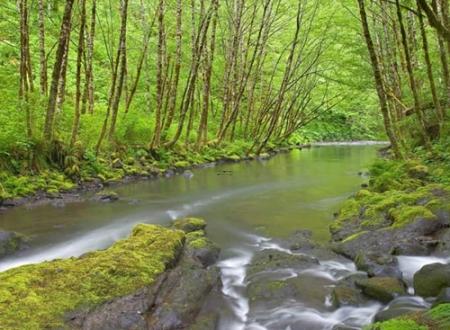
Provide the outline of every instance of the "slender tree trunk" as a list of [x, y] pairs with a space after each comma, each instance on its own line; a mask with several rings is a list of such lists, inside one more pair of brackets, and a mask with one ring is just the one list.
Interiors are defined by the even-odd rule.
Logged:
[[419, 22], [422, 39], [424, 56], [427, 69], [427, 73], [429, 81], [433, 102], [438, 120], [440, 126], [442, 126], [444, 118], [443, 110], [442, 109], [437, 91], [433, 73], [432, 63], [431, 60], [429, 50], [428, 40], [423, 20], [422, 13], [421, 9], [419, 4], [417, 2]]
[[116, 124], [120, 101], [123, 90], [125, 78], [127, 67], [127, 54], [126, 43], [128, 8], [128, 0], [123, 0], [122, 6], [121, 21], [121, 28], [119, 46], [121, 55], [120, 60], [120, 72], [119, 70], [117, 89], [115, 93], [111, 109], [111, 121], [109, 133], [109, 140], [112, 141], [114, 137]]
[[387, 101], [386, 94], [384, 89], [382, 76], [381, 74], [380, 67], [370, 32], [367, 17], [364, 0], [358, 0], [360, 14], [364, 37], [366, 42], [370, 57], [372, 67], [374, 75], [376, 87], [377, 92], [380, 103], [381, 111], [384, 119], [384, 123], [385, 129], [392, 146], [394, 153], [397, 158], [402, 159], [403, 157], [397, 138], [391, 124], [391, 120], [389, 114]]
[[210, 48], [205, 57], [205, 64], [206, 68], [203, 77], [204, 82], [203, 91], [202, 110], [201, 114], [200, 123], [197, 136], [197, 147], [199, 148], [207, 143], [208, 134], [208, 120], [209, 108], [211, 89], [211, 79], [214, 60], [216, 44], [216, 33], [218, 17], [219, 0], [214, 0], [214, 15], [210, 39]]
[[72, 127], [72, 132], [70, 144], [70, 147], [73, 147], [77, 139], [80, 124], [80, 120], [81, 112], [80, 106], [82, 94], [81, 87], [82, 66], [82, 62], [84, 50], [85, 35], [86, 19], [86, 0], [80, 0], [80, 7], [81, 11], [80, 16], [80, 23], [78, 45], [77, 55], [76, 72], [76, 83], [75, 104], [74, 119]]
[[49, 98], [44, 127], [44, 137], [49, 143], [53, 138], [53, 128], [56, 106], [56, 99], [57, 99], [59, 83], [61, 79], [61, 71], [64, 58], [70, 35], [71, 21], [71, 17], [74, 0], [66, 0], [65, 8], [61, 26], [58, 44], [52, 76], [52, 79], [49, 94]]
[[419, 121], [419, 129], [423, 138], [426, 149], [431, 149], [431, 145], [429, 137], [426, 129], [426, 125], [425, 120], [417, 87], [417, 85], [411, 60], [410, 50], [408, 44], [406, 31], [403, 22], [403, 17], [399, 0], [396, 0], [397, 16], [399, 21], [399, 25], [400, 29], [405, 56], [406, 64], [409, 78], [410, 86], [413, 95], [414, 101], [414, 106], [415, 112]]
[[47, 63], [45, 45], [45, 18], [44, 5], [43, 0], [38, 0], [38, 11], [39, 19], [38, 17], [39, 33], [39, 43], [40, 65], [40, 90], [42, 95], [47, 95], [48, 92]]
[[165, 11], [165, 0], [160, 0], [158, 10], [158, 24], [159, 28], [157, 66], [157, 102], [156, 111], [154, 132], [153, 137], [151, 144], [151, 148], [155, 148], [159, 147], [160, 142], [161, 138], [161, 130], [162, 114], [164, 95], [164, 90], [163, 86], [164, 82], [164, 71], [163, 64], [164, 66], [165, 48], [165, 29], [164, 25]]
[[87, 65], [86, 72], [86, 91], [88, 102], [88, 113], [93, 114], [94, 110], [95, 97], [94, 96], [94, 81], [93, 62], [95, 39], [96, 26], [97, 4], [96, 0], [92, 0], [91, 18], [89, 34], [88, 32], [87, 37], [87, 52], [86, 67]]
[[28, 5], [27, 0], [20, 0], [19, 4], [20, 26], [20, 73], [19, 96], [22, 108], [25, 112], [27, 138], [31, 138], [33, 134], [32, 129], [32, 120], [29, 102], [29, 93], [32, 89], [32, 77], [31, 72], [29, 69], [30, 65], [29, 41], [28, 12]]

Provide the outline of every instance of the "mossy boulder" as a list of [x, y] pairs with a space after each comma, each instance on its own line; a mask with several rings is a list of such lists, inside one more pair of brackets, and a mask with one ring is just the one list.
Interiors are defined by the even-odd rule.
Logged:
[[332, 302], [335, 307], [338, 308], [346, 306], [359, 306], [363, 304], [367, 301], [361, 293], [361, 291], [351, 287], [342, 286], [338, 286], [333, 289], [332, 298]]
[[422, 267], [418, 272], [414, 274], [414, 288], [416, 294], [425, 297], [437, 297], [443, 288], [450, 287], [450, 265], [448, 264], [435, 263]]
[[7, 256], [14, 253], [27, 247], [27, 239], [23, 235], [13, 232], [4, 231], [0, 231], [0, 258]]
[[197, 260], [205, 267], [212, 265], [217, 261], [220, 253], [220, 249], [217, 245], [207, 238], [204, 230], [200, 230], [187, 233], [186, 236], [187, 253]]
[[446, 330], [450, 329], [450, 304], [442, 304], [424, 312], [418, 312], [406, 315], [384, 322], [379, 322], [367, 327], [367, 330]]
[[364, 294], [370, 297], [385, 303], [392, 301], [395, 297], [406, 294], [406, 287], [404, 283], [400, 280], [396, 278], [390, 277], [375, 277], [364, 280], [356, 281], [356, 285], [361, 289]]
[[73, 258], [46, 262], [34, 265], [29, 265], [9, 270], [0, 274], [0, 325], [6, 329], [29, 329], [64, 328], [65, 316], [78, 309], [91, 309], [115, 298], [131, 294], [145, 287], [152, 286], [163, 273], [175, 263], [182, 249], [185, 235], [182, 231], [173, 230], [153, 225], [138, 225], [133, 230], [131, 235], [126, 239], [120, 240], [107, 250], [89, 253], [79, 258]]
[[176, 168], [188, 168], [191, 164], [187, 161], [178, 161], [176, 162], [175, 162], [173, 166]]
[[190, 217], [192, 218], [187, 218], [175, 220], [173, 223], [173, 227], [177, 229], [181, 230], [187, 233], [198, 231], [202, 231], [206, 228], [206, 224], [205, 220], [198, 218], [194, 218]]
[[450, 287], [446, 287], [448, 288], [443, 288], [440, 292], [433, 304], [433, 306], [436, 306], [442, 304], [450, 304]]
[[386, 322], [380, 323], [376, 323], [372, 325], [365, 328], [363, 329], [366, 330], [429, 330], [428, 326], [421, 325], [410, 319], [395, 319]]
[[119, 200], [119, 196], [116, 192], [109, 190], [104, 190], [95, 194], [94, 199], [98, 201], [105, 202], [114, 202]]
[[266, 249], [256, 253], [247, 269], [247, 277], [250, 278], [255, 275], [262, 272], [267, 272], [276, 271], [282, 269], [300, 269], [310, 268], [318, 265], [319, 261], [316, 259], [308, 256], [302, 255], [290, 254], [282, 251], [269, 249]]

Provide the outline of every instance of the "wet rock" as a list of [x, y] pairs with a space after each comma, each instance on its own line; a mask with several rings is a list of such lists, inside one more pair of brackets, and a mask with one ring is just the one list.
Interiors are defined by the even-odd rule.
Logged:
[[174, 221], [173, 223], [173, 227], [179, 230], [181, 230], [187, 233], [204, 230], [206, 227], [206, 223], [203, 219], [195, 218], [185, 218], [183, 219], [179, 219]]
[[333, 249], [337, 252], [349, 257], [354, 260], [360, 251], [365, 251], [369, 253], [383, 254], [387, 255], [392, 254], [397, 250], [407, 255], [414, 255], [420, 250], [431, 252], [432, 248], [427, 240], [422, 238], [437, 232], [443, 227], [443, 223], [436, 220], [418, 219], [414, 222], [399, 228], [386, 228], [378, 230], [363, 232], [352, 236], [339, 243], [333, 244]]
[[385, 303], [392, 301], [397, 296], [406, 294], [406, 287], [404, 283], [397, 278], [387, 277], [375, 277], [364, 280], [356, 281], [356, 285], [361, 289], [364, 294], [370, 297]]
[[353, 288], [357, 288], [356, 283], [357, 281], [364, 280], [368, 279], [368, 274], [363, 272], [358, 272], [356, 273], [352, 273], [346, 276], [339, 280], [337, 285], [339, 286], [343, 286]]
[[356, 257], [354, 261], [357, 268], [360, 271], [366, 272], [370, 276], [372, 277], [376, 276], [381, 277], [395, 277], [401, 279], [402, 277], [402, 273], [398, 267], [398, 263], [397, 259], [393, 256], [375, 253], [366, 253], [360, 252]]
[[368, 301], [361, 293], [361, 291], [354, 288], [342, 286], [338, 286], [333, 289], [332, 300], [333, 306], [337, 308], [345, 306], [359, 306]]
[[446, 304], [450, 303], [450, 287], [448, 287], [443, 289], [442, 289], [433, 304], [433, 308], [434, 307], [441, 304]]
[[398, 297], [391, 302], [388, 306], [376, 314], [375, 319], [376, 322], [382, 322], [399, 317], [404, 315], [422, 311], [427, 310], [429, 307], [427, 303], [420, 298], [416, 297]]
[[332, 330], [360, 330], [360, 328], [348, 326], [346, 325], [336, 325], [334, 326], [333, 326]]
[[220, 273], [217, 267], [213, 267], [206, 269], [195, 264], [190, 261], [182, 261], [176, 269], [172, 271], [164, 284], [164, 288], [159, 293], [155, 303], [157, 307], [152, 312], [148, 317], [148, 328], [155, 330], [167, 330], [184, 328], [189, 324], [193, 323], [197, 314], [201, 310], [205, 298], [218, 283], [220, 278]]
[[277, 274], [266, 274], [266, 276], [258, 276], [249, 281], [247, 289], [247, 295], [250, 304], [253, 310], [266, 310], [278, 307], [287, 302], [298, 301], [307, 302], [308, 306], [325, 312], [327, 308], [324, 303], [327, 297], [331, 295], [333, 282], [331, 279], [317, 276], [313, 273], [301, 273], [297, 276], [286, 278], [277, 278]]
[[171, 169], [169, 169], [164, 172], [164, 176], [167, 178], [170, 178], [174, 176], [175, 175], [175, 171]]
[[247, 276], [250, 277], [258, 273], [262, 272], [266, 272], [277, 271], [281, 269], [294, 269], [298, 270], [301, 269], [310, 268], [319, 264], [318, 260], [314, 258], [304, 255], [290, 254], [282, 251], [270, 249], [266, 249], [259, 252], [255, 255], [252, 261], [247, 270]]
[[284, 241], [280, 241], [279, 245], [284, 247], [297, 253], [298, 252], [309, 255], [321, 260], [329, 260], [344, 259], [334, 252], [333, 252], [331, 248], [325, 245], [319, 243], [313, 240], [312, 236], [312, 232], [308, 230], [299, 230], [292, 234], [289, 238]]
[[442, 289], [450, 286], [450, 265], [448, 264], [435, 263], [422, 267], [418, 272], [414, 274], [414, 287], [416, 294], [425, 297], [433, 297], [438, 296]]
[[219, 316], [216, 312], [215, 314], [202, 315], [196, 318], [195, 322], [189, 328], [189, 330], [209, 330], [216, 329], [218, 325], [219, 321]]
[[194, 176], [193, 172], [189, 170], [185, 170], [187, 171], [184, 171], [182, 175], [187, 179], [192, 179]]
[[258, 159], [261, 160], [267, 160], [271, 158], [271, 155], [268, 153], [261, 153], [260, 155], [259, 153]]
[[117, 193], [113, 191], [105, 190], [100, 192], [99, 192], [94, 196], [94, 200], [100, 201], [103, 202], [114, 202], [119, 200], [119, 197]]
[[450, 255], [450, 229], [446, 229], [442, 231], [441, 231], [438, 237], [438, 241], [439, 241], [436, 248], [435, 253], [439, 255], [446, 256]]
[[193, 259], [197, 260], [205, 267], [211, 266], [217, 262], [220, 252], [220, 248], [210, 240], [206, 236], [203, 230], [191, 232], [186, 235], [186, 253], [192, 257]]
[[0, 258], [1, 258], [27, 248], [27, 241], [24, 236], [14, 232], [2, 231], [0, 229]]
[[[201, 231], [195, 235], [195, 240], [187, 237], [180, 257], [174, 263], [170, 269], [160, 275], [154, 283], [127, 296], [115, 299], [93, 309], [79, 311], [67, 315], [67, 322], [71, 329], [107, 330], [114, 329], [142, 329], [163, 330], [190, 329], [190, 325], [195, 325], [191, 329], [214, 329], [214, 325], [218, 319], [209, 314], [204, 313], [200, 314], [207, 298], [214, 289], [220, 286], [220, 272], [217, 267], [205, 265], [196, 256], [197, 245], [191, 242], [201, 238], [206, 241], [205, 232]], [[178, 223], [187, 224], [186, 220]]]

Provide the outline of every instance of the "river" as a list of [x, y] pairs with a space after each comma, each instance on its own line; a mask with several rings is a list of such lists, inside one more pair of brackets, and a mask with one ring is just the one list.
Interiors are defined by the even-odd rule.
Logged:
[[338, 323], [359, 329], [369, 322], [380, 306], [374, 302], [362, 307], [334, 309], [330, 307], [328, 289], [340, 276], [356, 271], [353, 264], [335, 260], [321, 260], [320, 267], [300, 276], [305, 276], [305, 285], [312, 293], [297, 301], [287, 301], [281, 305], [268, 307], [264, 310], [252, 310], [245, 293], [246, 267], [256, 251], [267, 248], [281, 249], [273, 239], [284, 238], [299, 229], [311, 230], [316, 240], [324, 242], [329, 239], [328, 227], [341, 202], [357, 190], [368, 178], [357, 174], [367, 170], [368, 165], [376, 158], [377, 145], [336, 145], [315, 147], [278, 155], [270, 160], [234, 163], [195, 169], [190, 173], [165, 179], [141, 181], [113, 188], [122, 198], [116, 203], [101, 203], [88, 200], [82, 202], [63, 205], [59, 202], [33, 207], [18, 207], [0, 215], [0, 228], [19, 232], [31, 237], [31, 248], [25, 253], [0, 261], [0, 271], [24, 264], [46, 260], [80, 255], [90, 250], [105, 248], [118, 239], [127, 235], [136, 223], [169, 224], [172, 219], [187, 216], [202, 217], [208, 221], [208, 236], [222, 248], [222, 256], [218, 265], [221, 269], [223, 285], [222, 297], [213, 302], [221, 312], [220, 330], [252, 329], [331, 329]]

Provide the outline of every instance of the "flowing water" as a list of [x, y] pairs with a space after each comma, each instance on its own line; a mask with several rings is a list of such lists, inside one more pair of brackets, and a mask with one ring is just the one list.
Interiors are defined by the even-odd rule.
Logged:
[[[300, 272], [290, 269], [280, 269], [274, 276], [280, 279], [300, 278], [305, 290], [305, 298], [295, 301], [287, 300], [272, 306], [269, 302], [265, 308], [252, 308], [246, 295], [246, 268], [256, 251], [270, 248], [284, 250], [273, 240], [286, 237], [297, 229], [311, 229], [316, 240], [328, 241], [328, 226], [333, 220], [332, 214], [338, 209], [341, 202], [358, 189], [367, 178], [360, 175], [375, 158], [378, 145], [335, 145], [295, 151], [279, 155], [269, 160], [226, 164], [193, 170], [193, 175], [181, 175], [166, 179], [143, 181], [115, 187], [122, 200], [115, 203], [102, 203], [87, 201], [64, 205], [60, 203], [31, 207], [18, 207], [0, 215], [0, 228], [20, 232], [31, 237], [31, 249], [25, 253], [0, 261], [0, 271], [24, 264], [80, 255], [90, 250], [105, 248], [118, 239], [127, 235], [136, 223], [169, 224], [172, 219], [187, 216], [204, 217], [208, 222], [208, 236], [222, 247], [222, 256], [218, 265], [221, 270], [223, 285], [223, 295], [215, 303], [221, 312], [220, 330], [256, 329], [331, 329], [339, 323], [358, 329], [370, 322], [381, 306], [375, 302], [359, 307], [332, 308], [330, 304], [330, 293], [333, 286], [341, 277], [356, 271], [353, 264], [342, 260], [320, 260], [320, 264], [315, 268]], [[409, 261], [404, 259], [405, 269], [413, 267]], [[424, 260], [414, 260], [422, 264]]]

